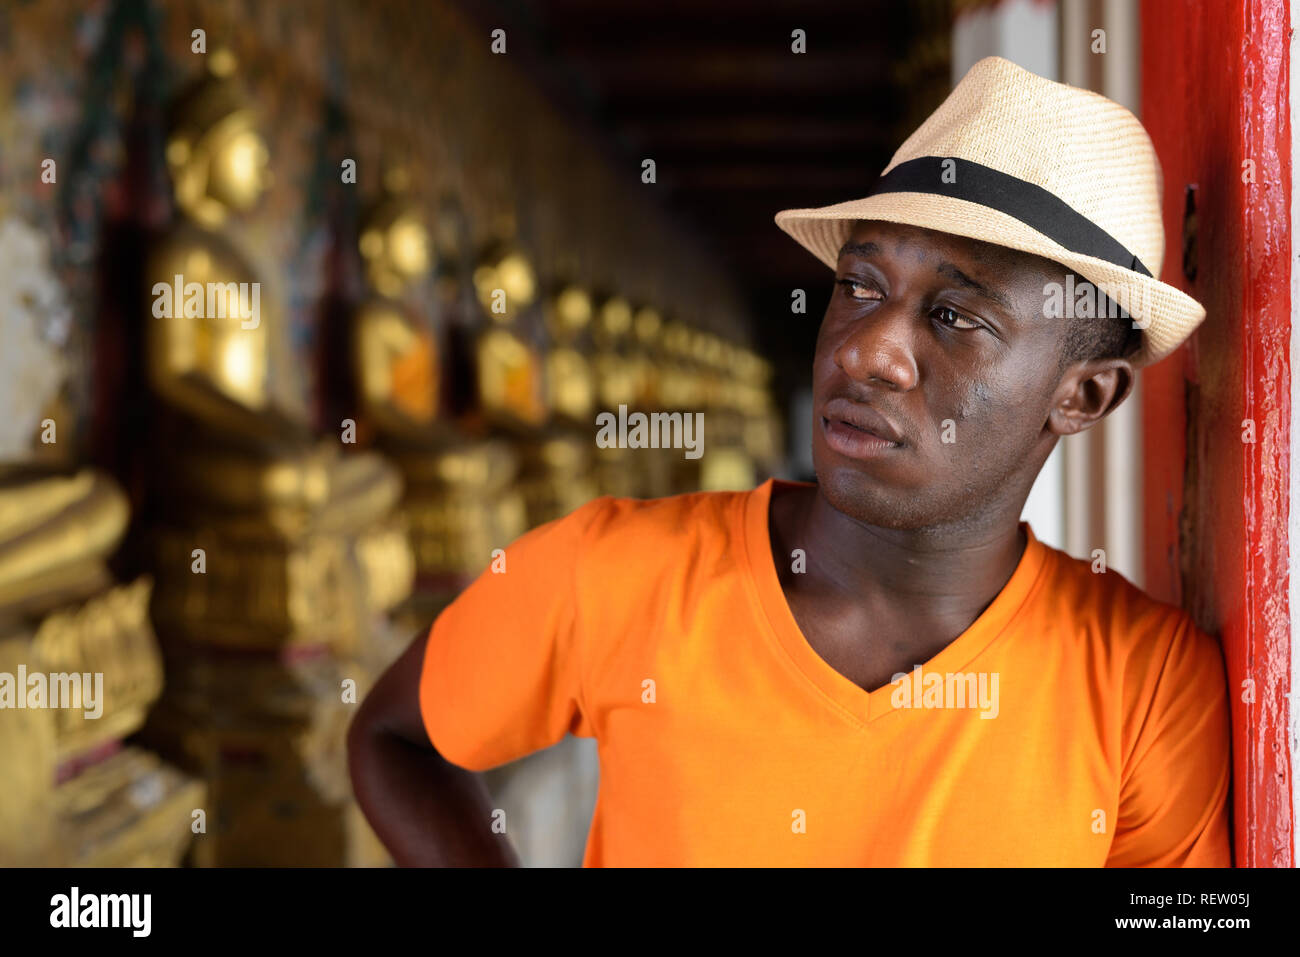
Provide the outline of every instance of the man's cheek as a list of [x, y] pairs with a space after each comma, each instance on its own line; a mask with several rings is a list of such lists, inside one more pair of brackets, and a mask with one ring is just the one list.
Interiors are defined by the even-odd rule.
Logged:
[[953, 417], [958, 420], [965, 421], [989, 417], [992, 411], [992, 403], [994, 391], [991, 385], [981, 380], [973, 380], [958, 400], [953, 410]]
[[925, 435], [918, 444], [924, 449], [928, 447], [946, 461], [973, 461], [988, 456], [1000, 457], [1006, 454], [1011, 454], [1023, 444], [1023, 437], [1017, 427], [1019, 410], [1001, 406], [995, 407], [972, 397], [935, 413], [931, 441], [925, 441]]
[[828, 346], [826, 342], [819, 340], [814, 358], [812, 379], [815, 391], [818, 384], [824, 383], [836, 373], [837, 368], [834, 358], [833, 349]]

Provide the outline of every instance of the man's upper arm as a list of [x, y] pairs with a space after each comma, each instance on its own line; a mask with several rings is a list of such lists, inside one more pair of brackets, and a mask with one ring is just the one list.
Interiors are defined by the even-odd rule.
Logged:
[[565, 517], [534, 529], [513, 543], [433, 622], [426, 645], [419, 688], [420, 712], [432, 744], [446, 760], [465, 768], [482, 772], [556, 743], [569, 731], [590, 735], [583, 710], [580, 612], [575, 599], [575, 578], [584, 535], [610, 499], [597, 499]]
[[1196, 627], [1186, 614], [1166, 647], [1164, 659], [1149, 662], [1158, 672], [1147, 702], [1129, 712], [1135, 723], [1124, 736], [1132, 745], [1124, 771], [1116, 833], [1106, 865], [1114, 867], [1231, 867], [1228, 796], [1231, 779], [1231, 725], [1225, 673], [1219, 642]]

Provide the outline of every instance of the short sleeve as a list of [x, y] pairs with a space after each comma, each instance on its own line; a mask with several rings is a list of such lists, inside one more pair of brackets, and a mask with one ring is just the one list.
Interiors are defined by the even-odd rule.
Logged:
[[1231, 867], [1229, 796], [1231, 776], [1231, 729], [1227, 686], [1222, 654], [1217, 640], [1200, 630], [1185, 613], [1179, 616], [1171, 639], [1161, 643], [1166, 652], [1140, 663], [1147, 676], [1132, 683], [1140, 689], [1142, 703], [1130, 709], [1125, 737], [1131, 744], [1122, 786], [1116, 832], [1107, 861], [1108, 867]]
[[419, 687], [420, 711], [431, 743], [449, 762], [473, 771], [491, 769], [552, 745], [569, 733], [590, 737], [593, 733], [583, 713], [581, 643], [575, 577], [584, 537], [593, 519], [610, 499], [604, 498], [590, 502], [564, 517], [535, 528], [515, 541], [436, 618], [429, 632]]

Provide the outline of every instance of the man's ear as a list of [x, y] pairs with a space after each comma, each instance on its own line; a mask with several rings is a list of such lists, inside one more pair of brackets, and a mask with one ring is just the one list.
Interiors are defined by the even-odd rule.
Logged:
[[1047, 426], [1049, 431], [1062, 436], [1078, 433], [1090, 428], [1120, 405], [1130, 395], [1135, 379], [1135, 372], [1129, 360], [1116, 358], [1077, 362], [1067, 367], [1055, 392]]

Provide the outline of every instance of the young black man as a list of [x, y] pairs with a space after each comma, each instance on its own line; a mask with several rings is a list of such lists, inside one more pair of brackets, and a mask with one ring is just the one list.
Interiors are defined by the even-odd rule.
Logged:
[[1091, 428], [1129, 396], [1136, 370], [1171, 353], [1205, 317], [1196, 301], [1156, 279], [1163, 261], [1159, 164], [1141, 123], [1119, 105], [991, 57], [976, 64], [939, 109], [903, 145], [865, 199], [778, 214], [778, 224], [835, 271], [834, 292], [819, 329], [813, 368], [813, 484], [770, 480], [749, 492], [692, 494], [647, 501], [602, 497], [508, 546], [505, 574], [483, 573], [414, 644], [368, 696], [349, 735], [354, 787], [376, 830], [401, 864], [516, 864], [477, 774], [575, 734], [597, 738], [601, 776], [585, 865], [1228, 866], [1229, 716], [1221, 650], [1181, 609], [1151, 599], [1121, 576], [1042, 544], [1019, 515], [1037, 474], [1060, 437]]

